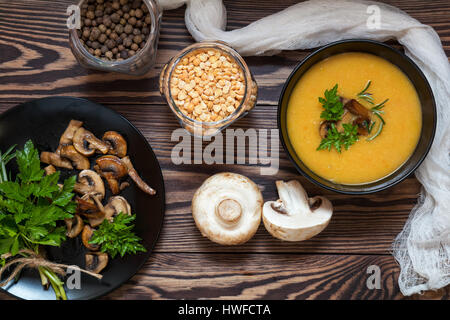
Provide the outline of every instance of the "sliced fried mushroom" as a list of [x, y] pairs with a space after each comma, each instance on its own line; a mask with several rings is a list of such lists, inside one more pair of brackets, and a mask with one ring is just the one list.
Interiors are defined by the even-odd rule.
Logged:
[[54, 173], [56, 173], [56, 169], [53, 165], [49, 165], [45, 167], [44, 170], [44, 171], [46, 175], [50, 175]]
[[319, 133], [321, 138], [324, 139], [326, 138], [328, 134], [328, 130], [330, 130], [332, 121], [322, 121], [319, 128]]
[[122, 213], [126, 214], [131, 215], [131, 207], [127, 200], [124, 197], [120, 196], [114, 196], [109, 199], [107, 204], [104, 208], [106, 218], [110, 221], [112, 222], [113, 219], [117, 214]]
[[96, 150], [98, 150], [105, 155], [109, 149], [109, 145], [96, 137], [93, 133], [81, 127], [75, 132], [73, 139], [73, 144], [76, 150], [80, 153], [85, 156], [90, 156], [94, 154]]
[[60, 138], [60, 145], [65, 145], [72, 144], [72, 141], [75, 133], [83, 124], [83, 122], [76, 120], [71, 120], [68, 125], [62, 136]]
[[294, 179], [288, 182], [280, 181], [276, 181], [276, 184], [280, 199], [276, 201], [269, 201], [264, 204], [263, 211], [263, 218], [264, 226], [271, 235], [279, 239], [287, 241], [301, 241], [309, 239], [321, 232], [328, 224], [331, 218], [333, 210], [331, 202], [324, 197], [319, 196], [312, 198], [308, 198], [307, 194], [299, 182]]
[[353, 125], [357, 125], [358, 127], [358, 134], [361, 135], [368, 135], [368, 126], [369, 126], [371, 122], [371, 118], [369, 110], [364, 107], [364, 106], [354, 99], [350, 99], [344, 106], [344, 108], [354, 115], [356, 116], [353, 120]]
[[127, 153], [127, 143], [123, 136], [118, 133], [119, 132], [113, 131], [107, 131], [103, 136], [102, 140], [105, 142], [110, 145], [110, 147], [108, 153], [117, 156], [121, 158], [125, 157]]
[[[93, 192], [85, 194], [80, 199], [90, 204], [86, 206], [89, 206], [90, 212], [83, 215], [87, 217], [90, 227], [97, 227], [103, 222], [106, 217], [106, 212], [101, 200], [103, 197], [101, 194]], [[94, 209], [94, 205], [95, 207], [97, 209]]]
[[104, 217], [105, 213], [101, 211], [96, 203], [91, 199], [90, 195], [88, 195], [81, 198], [77, 197], [75, 200], [77, 204], [77, 206], [76, 213], [81, 215], [89, 219], [95, 219]]
[[107, 253], [99, 252], [90, 252], [85, 254], [85, 269], [87, 270], [98, 274], [99, 273], [107, 266], [108, 262], [108, 255]]
[[79, 215], [74, 215], [74, 217], [70, 219], [65, 219], [66, 227], [67, 227], [67, 231], [66, 235], [70, 238], [74, 238], [78, 236], [82, 231], [84, 227], [84, 225], [83, 221]]
[[97, 251], [99, 249], [99, 245], [89, 243], [90, 240], [93, 235], [94, 231], [95, 230], [88, 225], [85, 225], [83, 229], [81, 237], [82, 237], [82, 242], [84, 246], [88, 249], [93, 251]]
[[119, 183], [119, 179], [123, 177], [127, 174], [127, 168], [118, 157], [110, 155], [106, 155], [101, 157], [96, 160], [96, 165], [94, 168], [100, 175], [106, 179], [111, 190], [113, 194], [118, 194], [120, 191]]
[[60, 157], [57, 153], [45, 152], [45, 151], [40, 153], [40, 161], [46, 164], [52, 165], [58, 167], [64, 168], [72, 170], [73, 168], [71, 161], [68, 160]]
[[156, 194], [156, 191], [144, 182], [132, 165], [131, 161], [127, 155], [126, 157], [125, 157], [121, 160], [126, 167], [128, 172], [128, 174], [131, 178], [138, 186], [141, 190], [148, 194], [152, 195]]
[[72, 162], [75, 168], [81, 170], [89, 169], [90, 165], [89, 161], [86, 157], [81, 154], [77, 152], [73, 145], [66, 145], [61, 147], [60, 154], [61, 157], [68, 159]]
[[235, 173], [219, 173], [208, 178], [195, 193], [192, 202], [192, 214], [196, 224], [202, 235], [217, 243], [225, 245], [235, 245], [244, 243], [250, 239], [255, 233], [260, 223], [263, 200], [262, 195], [257, 185], [252, 181], [246, 177]]
[[101, 195], [100, 200], [104, 198], [105, 194], [105, 189], [103, 181], [99, 174], [92, 170], [87, 169], [80, 172], [78, 176], [78, 181], [74, 187], [74, 191], [80, 194], [84, 195], [90, 193], [96, 193]]

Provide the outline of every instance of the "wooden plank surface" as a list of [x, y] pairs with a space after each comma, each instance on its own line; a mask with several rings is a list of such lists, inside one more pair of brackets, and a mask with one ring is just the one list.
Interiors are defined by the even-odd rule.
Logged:
[[[169, 157], [175, 142], [170, 140], [171, 132], [179, 126], [157, 91], [157, 79], [163, 64], [179, 50], [192, 43], [193, 39], [184, 26], [184, 8], [164, 12], [156, 67], [142, 78], [111, 73], [106, 78], [103, 73], [84, 69], [77, 64], [68, 46], [65, 11], [70, 1], [33, 0], [12, 2], [0, 0], [0, 113], [28, 99], [59, 95], [83, 97], [107, 105], [125, 116], [141, 131], [151, 144], [160, 162], [165, 180], [167, 208], [165, 223], [153, 255], [140, 272], [121, 288], [108, 295], [106, 299], [236, 298], [241, 299], [399, 299], [403, 298], [397, 286], [398, 267], [390, 253], [392, 241], [401, 230], [411, 209], [416, 203], [420, 185], [413, 176], [390, 190], [367, 196], [344, 196], [321, 189], [299, 176], [280, 146], [280, 170], [278, 176], [264, 177], [259, 174], [260, 167], [255, 165], [174, 165]], [[323, 233], [309, 241], [293, 244], [280, 241], [271, 237], [261, 225], [255, 237], [245, 244], [237, 247], [219, 246], [202, 237], [191, 219], [190, 202], [196, 189], [211, 174], [227, 170], [247, 175], [261, 187], [265, 199], [277, 199], [274, 180], [298, 178], [310, 195], [323, 194], [331, 199], [336, 209], [332, 221]], [[260, 87], [258, 105], [248, 116], [238, 121], [233, 128], [276, 129], [276, 106], [281, 88], [292, 68], [311, 51], [281, 52], [273, 57], [245, 57]], [[450, 54], [450, 4], [447, 0], [431, 1], [393, 0], [387, 2], [397, 6], [422, 22], [433, 26], [438, 33], [448, 57]], [[261, 0], [257, 1], [224, 1], [228, 11], [228, 29], [239, 28], [255, 20], [285, 8], [298, 1], [277, 1]], [[370, 290], [366, 287], [367, 266], [377, 264], [382, 270], [382, 289]], [[448, 299], [448, 293], [440, 292], [427, 297]], [[0, 300], [8, 297], [0, 293]]]

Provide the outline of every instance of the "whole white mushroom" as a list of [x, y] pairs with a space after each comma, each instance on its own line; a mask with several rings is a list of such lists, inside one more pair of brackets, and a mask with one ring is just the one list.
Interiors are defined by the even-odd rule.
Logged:
[[320, 196], [309, 198], [300, 183], [296, 180], [292, 180], [288, 182], [280, 181], [275, 181], [280, 199], [276, 201], [269, 201], [264, 204], [263, 211], [263, 223], [268, 232], [273, 236], [279, 239], [287, 241], [301, 241], [309, 239], [318, 234], [326, 228], [332, 216], [333, 210], [331, 202], [324, 197]]
[[192, 202], [192, 213], [196, 224], [202, 235], [217, 243], [225, 245], [236, 245], [244, 243], [250, 239], [258, 229], [261, 219], [261, 215], [263, 203], [263, 197], [257, 185], [248, 178], [242, 175], [233, 173], [226, 172], [213, 175], [206, 180], [195, 193]]

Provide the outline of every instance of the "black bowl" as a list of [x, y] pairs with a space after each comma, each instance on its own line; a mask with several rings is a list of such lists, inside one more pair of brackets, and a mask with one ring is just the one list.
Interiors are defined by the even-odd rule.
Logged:
[[[285, 149], [294, 165], [301, 174], [314, 183], [326, 189], [345, 194], [367, 194], [377, 192], [388, 188], [400, 182], [409, 176], [422, 163], [430, 148], [434, 137], [436, 125], [436, 110], [434, 97], [430, 86], [424, 75], [415, 63], [409, 58], [399, 51], [383, 43], [374, 40], [345, 40], [332, 43], [315, 51], [297, 65], [286, 81], [280, 96], [278, 108], [278, 127], [280, 131], [280, 138]], [[346, 52], [365, 52], [381, 57], [395, 65], [403, 71], [414, 85], [420, 99], [422, 110], [422, 129], [419, 141], [412, 155], [400, 168], [384, 178], [371, 183], [355, 185], [338, 184], [325, 179], [316, 174], [305, 165], [297, 155], [291, 144], [287, 131], [286, 118], [288, 103], [293, 89], [298, 81], [311, 66], [331, 56]]]

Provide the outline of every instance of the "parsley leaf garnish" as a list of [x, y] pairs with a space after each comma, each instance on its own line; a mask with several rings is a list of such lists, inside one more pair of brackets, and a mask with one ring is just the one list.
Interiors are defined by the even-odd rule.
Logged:
[[324, 98], [319, 96], [319, 101], [324, 109], [320, 116], [321, 118], [330, 121], [337, 121], [341, 119], [344, 112], [344, 108], [339, 95], [337, 94], [338, 84], [337, 84], [330, 90], [325, 90], [324, 94]]
[[334, 123], [332, 123], [326, 137], [322, 140], [317, 150], [323, 150], [327, 149], [329, 151], [334, 147], [340, 154], [343, 146], [346, 150], [358, 140], [358, 128], [356, 125], [348, 124], [343, 124], [343, 132], [339, 132], [336, 127]]
[[117, 214], [111, 223], [108, 219], [104, 220], [97, 230], [95, 230], [89, 242], [93, 244], [97, 244], [101, 246], [101, 251], [109, 254], [113, 258], [119, 254], [123, 257], [126, 254], [135, 254], [138, 252], [145, 252], [146, 250], [144, 246], [140, 243], [141, 239], [132, 230], [134, 226], [133, 222], [137, 216], [133, 215], [129, 215], [122, 213]]

